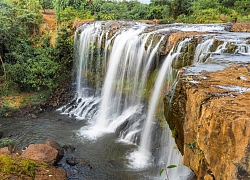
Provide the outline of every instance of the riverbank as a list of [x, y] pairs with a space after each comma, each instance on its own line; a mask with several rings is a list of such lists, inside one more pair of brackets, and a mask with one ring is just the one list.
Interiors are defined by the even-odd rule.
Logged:
[[[1, 180], [6, 180], [10, 179], [17, 180], [21, 179], [32, 180], [32, 179], [37, 180], [53, 179], [56, 180], [66, 180], [66, 173], [63, 171], [55, 167], [56, 164], [59, 159], [60, 154], [59, 149], [63, 149], [56, 142], [51, 140], [47, 140], [44, 144], [34, 144], [24, 149], [24, 148], [20, 149], [17, 145], [15, 141], [9, 138], [0, 138], [0, 154], [0, 172]], [[6, 145], [8, 147], [2, 147]]]

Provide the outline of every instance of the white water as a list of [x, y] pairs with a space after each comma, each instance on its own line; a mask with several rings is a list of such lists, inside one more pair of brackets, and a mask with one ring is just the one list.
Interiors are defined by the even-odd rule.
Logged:
[[[145, 168], [151, 165], [152, 159], [151, 151], [151, 147], [152, 125], [154, 122], [154, 117], [156, 109], [157, 106], [162, 93], [162, 88], [164, 84], [164, 79], [166, 82], [166, 87], [170, 87], [170, 82], [172, 78], [172, 66], [171, 66], [174, 59], [179, 55], [180, 55], [182, 47], [191, 40], [188, 38], [179, 43], [176, 52], [173, 52], [174, 47], [172, 49], [164, 61], [164, 62], [160, 70], [155, 83], [154, 88], [153, 94], [151, 95], [150, 100], [149, 109], [147, 113], [147, 118], [142, 131], [141, 138], [140, 146], [139, 147], [138, 152], [136, 151], [130, 154], [129, 158], [130, 160], [130, 166], [134, 168]], [[168, 90], [166, 89], [163, 91], [165, 92]], [[174, 145], [175, 143], [171, 144]]]
[[[100, 137], [104, 133], [110, 132], [114, 132], [119, 125], [129, 117], [137, 112], [142, 111], [137, 107], [132, 108], [125, 104], [124, 107], [121, 107], [122, 101], [122, 95], [121, 91], [124, 89], [125, 77], [127, 75], [126, 81], [133, 79], [130, 77], [134, 75], [129, 75], [130, 71], [132, 74], [133, 72], [134, 65], [132, 64], [134, 59], [135, 54], [133, 51], [136, 47], [140, 40], [138, 35], [143, 31], [144, 27], [136, 29], [130, 29], [120, 34], [115, 38], [110, 55], [108, 65], [107, 71], [102, 91], [102, 99], [97, 116], [95, 123], [90, 127], [86, 129], [85, 127], [81, 130], [81, 134], [93, 139]], [[126, 114], [127, 118], [123, 118], [124, 114], [120, 114], [121, 108]], [[128, 67], [128, 69], [125, 68]]]
[[[77, 134], [93, 141], [107, 133], [120, 132], [119, 137], [117, 141], [136, 145], [140, 142], [137, 150], [128, 154], [129, 166], [133, 169], [144, 169], [154, 164], [155, 160], [152, 153], [152, 138], [155, 121], [155, 113], [161, 93], [162, 95], [171, 87], [173, 79], [172, 64], [177, 62], [184, 46], [193, 38], [187, 38], [179, 42], [177, 46], [173, 48], [163, 62], [154, 85], [154, 90], [150, 98], [148, 107], [144, 107], [145, 104], [141, 96], [153, 67], [156, 68], [158, 53], [161, 46], [165, 41], [164, 31], [169, 31], [172, 29], [184, 30], [211, 31], [219, 31], [223, 28], [220, 26], [197, 26], [179, 25], [179, 27], [172, 27], [164, 28], [149, 32], [145, 32], [147, 26], [142, 24], [135, 24], [131, 26], [121, 28], [112, 35], [103, 23], [95, 23], [80, 28], [81, 33], [78, 40], [77, 57], [79, 58], [76, 85], [77, 96], [73, 106], [63, 106], [64, 113], [74, 116], [78, 119], [87, 121], [89, 125], [82, 127]], [[179, 168], [171, 169], [169, 173], [170, 179], [180, 179], [189, 177], [190, 170], [181, 164], [182, 157], [176, 148], [171, 148], [176, 146], [168, 127], [167, 127], [162, 137], [166, 143], [161, 153], [163, 157], [159, 160], [158, 164], [162, 161], [168, 165], [175, 164]], [[217, 36], [211, 35], [204, 35], [204, 39], [196, 48], [194, 60], [194, 64], [200, 63], [201, 64], [209, 57], [211, 57], [211, 48]], [[233, 43], [238, 47], [235, 51], [247, 54], [250, 50], [249, 46], [241, 40], [234, 41], [229, 38], [225, 40], [226, 36], [219, 40], [223, 43], [217, 49], [214, 53], [222, 53], [226, 52], [228, 43]], [[88, 81], [94, 75], [98, 76], [95, 82], [95, 89]], [[159, 32], [161, 36], [156, 43], [155, 41], [159, 36]], [[161, 88], [166, 85], [165, 89]], [[78, 37], [78, 32], [75, 37]]]
[[210, 49], [213, 44], [214, 40], [215, 39], [211, 38], [206, 40], [202, 43], [201, 43], [196, 47], [194, 60], [194, 64], [201, 63], [203, 62], [205, 58], [210, 54], [207, 54], [211, 52]]

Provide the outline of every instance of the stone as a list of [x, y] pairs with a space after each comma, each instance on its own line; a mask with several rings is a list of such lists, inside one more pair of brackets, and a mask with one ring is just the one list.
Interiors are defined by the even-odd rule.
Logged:
[[238, 32], [250, 32], [250, 23], [231, 23], [230, 26], [229, 31]]
[[55, 141], [50, 139], [47, 140], [43, 143], [57, 150], [58, 152], [58, 158], [56, 159], [56, 163], [60, 161], [64, 155], [64, 151], [62, 147]]
[[[183, 163], [194, 171], [198, 179], [230, 179], [250, 179], [250, 168], [249, 164], [250, 148], [250, 111], [249, 107], [250, 101], [250, 86], [249, 81], [239, 79], [239, 74], [248, 78], [250, 65], [246, 64], [239, 64], [220, 71], [207, 73], [210, 78], [206, 79], [200, 79], [197, 77], [199, 83], [192, 84], [184, 77], [180, 79], [176, 87], [172, 105], [171, 117], [169, 121], [170, 128], [176, 130], [177, 134], [176, 141], [179, 149], [183, 155]], [[225, 87], [244, 87], [233, 91]]]
[[188, 32], [176, 32], [171, 34], [168, 39], [166, 47], [164, 54], [168, 54], [172, 48], [174, 46], [178, 43], [181, 38], [189, 37], [192, 36], [196, 36], [207, 33], [208, 32], [202, 32], [190, 31]]
[[70, 165], [70, 166], [74, 166], [80, 162], [76, 159], [76, 157], [72, 155], [66, 158], [66, 163]]
[[55, 165], [59, 155], [58, 151], [54, 148], [45, 144], [30, 144], [27, 149], [21, 154], [21, 157], [26, 158], [43, 162], [48, 163], [50, 165]]
[[4, 154], [5, 155], [11, 154], [11, 153], [8, 148], [9, 147], [2, 147], [4, 148], [0, 148], [0, 154]]

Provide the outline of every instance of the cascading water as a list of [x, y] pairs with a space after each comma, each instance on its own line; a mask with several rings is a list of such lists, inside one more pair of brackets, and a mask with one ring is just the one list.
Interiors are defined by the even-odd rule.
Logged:
[[[150, 165], [152, 161], [151, 154], [151, 142], [152, 126], [154, 118], [154, 116], [159, 100], [163, 84], [164, 84], [164, 80], [168, 81], [166, 87], [170, 88], [171, 84], [170, 82], [172, 78], [172, 68], [171, 66], [173, 61], [181, 52], [182, 47], [191, 40], [190, 39], [189, 37], [178, 44], [176, 52], [173, 52], [173, 47], [172, 49], [164, 61], [164, 62], [160, 70], [158, 75], [154, 86], [154, 90], [150, 99], [151, 99], [149, 106], [149, 109], [147, 113], [147, 117], [141, 134], [141, 140], [139, 148], [139, 150], [132, 153], [129, 158], [131, 159], [131, 166], [135, 168], [144, 168]], [[174, 143], [171, 145], [174, 146]]]
[[[159, 68], [157, 64], [160, 64], [158, 59], [161, 46], [166, 43], [167, 37], [163, 32], [168, 32], [172, 29], [196, 31], [212, 30], [219, 31], [223, 29], [221, 26], [202, 26], [202, 28], [181, 26], [150, 30], [150, 26], [143, 24], [130, 23], [112, 29], [110, 23], [99, 22], [81, 26], [76, 32], [75, 36], [76, 48], [76, 56], [78, 60], [76, 86], [76, 97], [70, 104], [66, 105], [60, 109], [63, 113], [71, 115], [81, 120], [85, 120], [89, 123], [78, 131], [78, 135], [87, 139], [95, 140], [102, 136], [106, 133], [119, 132], [119, 141], [131, 144], [139, 144], [138, 149], [127, 155], [129, 162], [129, 167], [136, 169], [143, 169], [148, 167], [157, 161], [158, 165], [161, 160], [167, 164], [175, 164], [179, 167], [172, 170], [169, 174], [170, 179], [188, 179], [191, 171], [181, 163], [181, 154], [172, 147], [176, 146], [168, 126], [164, 128], [162, 137], [164, 141], [162, 144], [165, 148], [161, 150], [161, 159], [155, 160], [152, 153], [152, 137], [155, 121], [155, 112], [160, 98], [171, 86], [174, 80], [172, 67], [180, 61], [185, 61], [185, 59], [180, 59], [184, 47], [189, 45], [193, 37], [184, 38], [177, 43], [163, 60], [162, 64], [155, 81], [151, 97], [147, 97], [149, 102], [148, 107], [143, 93], [146, 88], [149, 78], [155, 69]], [[198, 44], [194, 53], [192, 64], [201, 64], [213, 61], [216, 55], [227, 52], [227, 47], [230, 43], [236, 46], [235, 53], [249, 53], [250, 49], [246, 43], [231, 41], [215, 34], [210, 34], [201, 36], [202, 41]], [[219, 41], [217, 49], [213, 47], [215, 41]], [[164, 91], [162, 87], [165, 86]]]

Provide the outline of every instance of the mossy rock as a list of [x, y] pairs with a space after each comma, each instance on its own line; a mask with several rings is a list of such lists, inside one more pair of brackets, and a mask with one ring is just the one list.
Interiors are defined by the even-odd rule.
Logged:
[[229, 43], [227, 45], [226, 44], [227, 52], [231, 54], [235, 53], [235, 51], [238, 47], [236, 45]]

